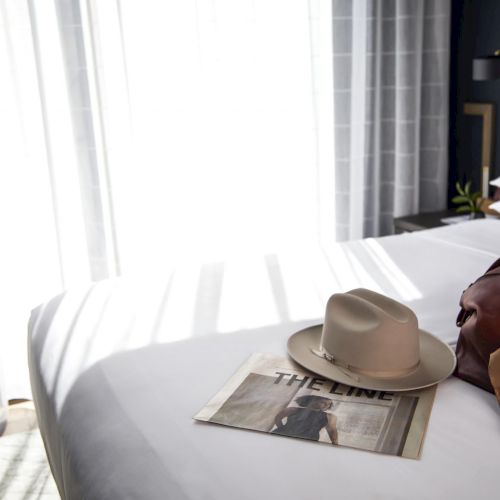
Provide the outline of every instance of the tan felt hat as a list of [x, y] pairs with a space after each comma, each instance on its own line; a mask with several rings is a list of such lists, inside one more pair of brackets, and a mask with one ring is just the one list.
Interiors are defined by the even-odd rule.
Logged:
[[394, 391], [413, 390], [433, 385], [448, 377], [454, 370], [456, 362], [455, 353], [447, 344], [426, 331], [419, 329], [416, 315], [406, 306], [388, 297], [362, 288], [332, 295], [327, 304], [324, 324], [304, 329], [291, 336], [288, 341], [288, 352], [295, 361], [309, 370], [322, 376], [347, 385], [375, 390]]

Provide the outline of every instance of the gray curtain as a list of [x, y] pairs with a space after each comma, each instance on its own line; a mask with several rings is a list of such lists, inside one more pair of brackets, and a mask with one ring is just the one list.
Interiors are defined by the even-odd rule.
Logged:
[[336, 239], [342, 240], [388, 234], [393, 232], [393, 217], [441, 209], [446, 205], [447, 181], [447, 163], [450, 0], [334, 0], [332, 4], [335, 167]]

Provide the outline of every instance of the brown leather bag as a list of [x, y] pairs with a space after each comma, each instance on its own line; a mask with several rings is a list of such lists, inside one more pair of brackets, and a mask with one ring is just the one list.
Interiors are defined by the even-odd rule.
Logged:
[[[486, 273], [468, 287], [463, 293], [460, 300], [461, 310], [457, 318], [457, 324], [461, 329], [456, 348], [457, 364], [455, 375], [460, 378], [493, 393], [494, 388], [491, 380], [497, 380], [500, 376], [497, 372], [499, 368], [498, 355], [492, 357], [490, 365], [490, 356], [500, 349], [500, 258], [493, 263]], [[493, 375], [490, 379], [489, 368]]]

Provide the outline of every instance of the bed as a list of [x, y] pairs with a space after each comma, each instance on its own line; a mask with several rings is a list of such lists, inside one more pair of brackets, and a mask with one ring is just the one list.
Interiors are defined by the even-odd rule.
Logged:
[[29, 356], [32, 388], [42, 434], [51, 468], [63, 499], [302, 499], [444, 499], [497, 498], [500, 455], [500, 411], [493, 395], [453, 377], [439, 384], [420, 461], [412, 460], [196, 422], [192, 418], [254, 351], [286, 355], [286, 339], [297, 330], [321, 322], [329, 295], [361, 286], [379, 291], [405, 303], [416, 312], [421, 327], [453, 345], [459, 335], [455, 322], [461, 291], [499, 256], [500, 221], [479, 220], [413, 233], [336, 244], [325, 250], [316, 247], [288, 249], [278, 253], [230, 257], [220, 262], [186, 262], [162, 270], [155, 278], [113, 279], [73, 288], [33, 310], [29, 325]]

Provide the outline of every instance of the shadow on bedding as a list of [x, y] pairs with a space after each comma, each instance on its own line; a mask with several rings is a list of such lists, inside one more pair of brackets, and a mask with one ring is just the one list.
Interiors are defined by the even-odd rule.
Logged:
[[[214, 483], [204, 490], [203, 498], [212, 498], [210, 493], [212, 486], [216, 490], [224, 475], [231, 471], [211, 470], [216, 449], [201, 449], [196, 435], [203, 430], [194, 424], [193, 416], [259, 345], [277, 351], [282, 349], [287, 337], [282, 326], [247, 331], [235, 336], [210, 336], [167, 344], [158, 344], [116, 354], [98, 362], [81, 374], [69, 390], [59, 415], [57, 428], [53, 429], [48, 448], [64, 449], [62, 475], [54, 474], [61, 490], [72, 500], [83, 498], [80, 492], [84, 492], [86, 499], [109, 499], [136, 498], [152, 500], [200, 498], [196, 478], [200, 465]], [[294, 323], [285, 327], [291, 333], [307, 325], [302, 323]], [[54, 463], [56, 471], [62, 468]]]

